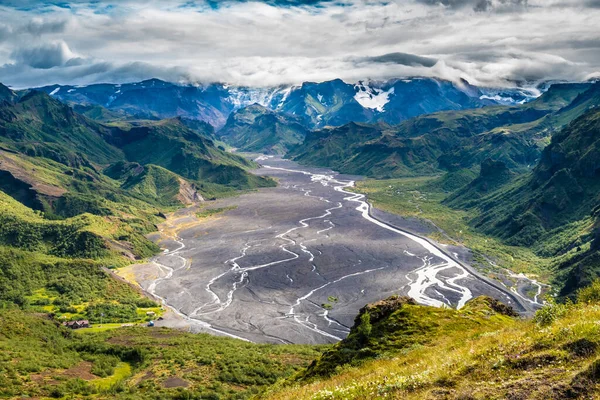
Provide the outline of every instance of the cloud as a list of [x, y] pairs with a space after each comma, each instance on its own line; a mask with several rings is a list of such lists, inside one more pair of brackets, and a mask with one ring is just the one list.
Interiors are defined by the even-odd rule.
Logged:
[[59, 1], [3, 0], [0, 11], [0, 81], [18, 87], [63, 83], [123, 82], [154, 77], [176, 81], [202, 82], [215, 81], [254, 86], [290, 84], [339, 78], [349, 81], [422, 75], [457, 80], [463, 78], [476, 85], [505, 86], [557, 79], [576, 80], [595, 75], [600, 69], [600, 32], [597, 28], [600, 11], [597, 0], [336, 0], [329, 1], [271, 0], [260, 1], [158, 0], [123, 0], [109, 4], [95, 0], [65, 0]]
[[417, 66], [432, 67], [439, 61], [433, 58], [425, 57], [406, 53], [397, 52], [393, 53], [390, 53], [378, 56], [369, 57], [365, 57], [357, 60], [361, 62], [382, 63], [388, 63], [404, 65], [409, 66]]
[[53, 33], [63, 33], [66, 27], [67, 20], [57, 20], [49, 21], [42, 19], [38, 18], [34, 18], [27, 23], [23, 28], [23, 30], [33, 35], [39, 36], [44, 34]]
[[74, 56], [66, 43], [62, 41], [60, 42], [50, 43], [46, 43], [38, 46], [19, 48], [12, 53], [12, 57], [19, 63], [31, 67], [39, 69], [47, 69], [64, 65]]
[[495, 10], [499, 10], [503, 11], [510, 10], [517, 10], [527, 6], [527, 0], [417, 0], [421, 3], [431, 6], [442, 6], [454, 9], [466, 8], [470, 8], [477, 12], [481, 12]]

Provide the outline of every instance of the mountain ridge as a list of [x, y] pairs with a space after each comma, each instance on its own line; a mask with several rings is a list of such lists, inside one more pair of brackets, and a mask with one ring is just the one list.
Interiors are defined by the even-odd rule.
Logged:
[[[241, 108], [257, 103], [274, 111], [295, 115], [301, 118], [307, 128], [312, 129], [330, 125], [342, 125], [350, 121], [367, 122], [383, 121], [393, 124], [424, 113], [453, 109], [462, 109], [500, 103], [486, 97], [483, 91], [464, 82], [454, 83], [438, 78], [412, 78], [350, 83], [338, 79], [322, 82], [306, 82], [296, 86], [280, 86], [269, 88], [236, 87], [219, 83], [200, 85], [176, 84], [153, 79], [140, 82], [120, 84], [96, 84], [82, 87], [53, 85], [37, 88], [70, 104], [84, 106], [100, 105], [114, 112], [125, 112], [140, 118], [160, 119], [181, 116], [205, 121], [219, 129], [223, 127], [231, 113]], [[519, 91], [513, 91], [518, 98], [515, 102], [521, 101], [522, 95]], [[512, 91], [505, 89], [507, 95]]]
[[[565, 117], [560, 111], [576, 100], [581, 91], [596, 91], [596, 85], [577, 85], [552, 85], [547, 92], [532, 102], [514, 106], [491, 106], [466, 110], [446, 111], [423, 115], [404, 121], [397, 126], [371, 125], [371, 129], [380, 131], [378, 135], [374, 134], [365, 137], [355, 136], [344, 145], [340, 133], [353, 129], [353, 124], [331, 129], [325, 129], [308, 135], [304, 143], [292, 149], [287, 156], [298, 162], [330, 167], [342, 172], [385, 178], [414, 175], [429, 175], [438, 173], [442, 170], [452, 170], [476, 167], [486, 158], [491, 157], [504, 162], [512, 169], [524, 170], [529, 165], [534, 164], [541, 153], [544, 143], [554, 131], [583, 112], [583, 107]], [[338, 157], [327, 151], [329, 147], [338, 149], [344, 157]]]

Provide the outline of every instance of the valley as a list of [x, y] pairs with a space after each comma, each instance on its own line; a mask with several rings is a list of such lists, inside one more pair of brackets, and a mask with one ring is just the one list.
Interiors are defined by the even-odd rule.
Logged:
[[[165, 326], [184, 325], [192, 332], [209, 332], [256, 342], [285, 343], [334, 343], [347, 335], [357, 312], [363, 305], [395, 294], [411, 296], [422, 304], [440, 307], [462, 307], [469, 299], [482, 295], [489, 295], [511, 305], [520, 313], [530, 316], [541, 304], [541, 286], [523, 277], [511, 280], [495, 281], [481, 275], [468, 264], [473, 260], [470, 251], [463, 247], [443, 245], [422, 237], [430, 227], [416, 219], [405, 219], [370, 208], [363, 195], [347, 191], [359, 177], [339, 175], [329, 170], [303, 167], [293, 162], [270, 156], [260, 156], [255, 160], [263, 165], [255, 173], [275, 178], [280, 186], [177, 211], [171, 215], [152, 239], [166, 250], [149, 263], [130, 266], [118, 273], [137, 281], [146, 291], [173, 309], [179, 317], [156, 322]], [[223, 211], [212, 214], [198, 211], [205, 207]], [[196, 215], [211, 215], [199, 219]]]

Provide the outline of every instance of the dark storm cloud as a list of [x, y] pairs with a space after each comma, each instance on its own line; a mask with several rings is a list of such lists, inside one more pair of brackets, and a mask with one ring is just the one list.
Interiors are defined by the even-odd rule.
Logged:
[[19, 63], [28, 66], [39, 69], [47, 69], [65, 65], [73, 56], [67, 45], [63, 42], [57, 42], [55, 43], [48, 43], [37, 46], [20, 48], [16, 50], [12, 53], [12, 57]]
[[357, 60], [360, 62], [383, 63], [390, 63], [408, 66], [415, 66], [432, 67], [439, 61], [435, 59], [407, 53], [396, 52], [372, 57], [364, 57]]

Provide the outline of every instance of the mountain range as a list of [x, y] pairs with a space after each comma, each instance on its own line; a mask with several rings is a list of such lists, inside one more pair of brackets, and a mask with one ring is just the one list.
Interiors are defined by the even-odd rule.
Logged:
[[376, 82], [347, 83], [339, 79], [319, 83], [305, 82], [298, 86], [282, 86], [271, 88], [234, 87], [217, 83], [196, 86], [170, 83], [155, 79], [129, 84], [98, 84], [87, 86], [48, 86], [37, 89], [69, 104], [88, 107], [101, 106], [115, 113], [126, 113], [142, 119], [160, 119], [178, 117], [201, 120], [209, 123], [218, 129], [224, 126], [230, 114], [239, 109], [256, 103], [273, 111], [294, 115], [310, 130], [330, 125], [338, 126], [350, 122], [384, 122], [395, 124], [412, 117], [443, 110], [459, 110], [495, 104], [519, 103], [532, 98], [532, 94], [522, 89], [480, 89], [463, 80], [457, 83], [431, 78], [411, 78]]

